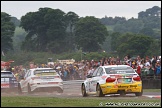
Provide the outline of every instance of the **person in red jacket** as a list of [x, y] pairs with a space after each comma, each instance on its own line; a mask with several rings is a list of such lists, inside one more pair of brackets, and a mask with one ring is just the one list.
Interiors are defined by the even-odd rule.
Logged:
[[140, 77], [141, 75], [141, 67], [138, 63], [137, 65], [137, 72]]

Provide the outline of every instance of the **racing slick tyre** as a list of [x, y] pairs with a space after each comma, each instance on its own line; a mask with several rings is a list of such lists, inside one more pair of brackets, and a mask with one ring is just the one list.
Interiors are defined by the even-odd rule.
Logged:
[[120, 96], [125, 96], [126, 94], [124, 90], [119, 90], [121, 91], [117, 91], [119, 92]]
[[85, 85], [83, 83], [81, 87], [82, 95], [84, 97], [88, 96], [86, 92]]
[[32, 94], [31, 88], [29, 84], [28, 85], [28, 94]]
[[18, 94], [22, 94], [22, 92], [20, 84], [18, 84]]
[[137, 96], [142, 96], [143, 92], [143, 88], [141, 91], [142, 92], [138, 92], [134, 94]]
[[96, 95], [99, 97], [104, 97], [105, 95], [103, 93], [99, 84], [97, 84], [96, 91]]
[[59, 90], [56, 92], [60, 93], [63, 93], [63, 90]]

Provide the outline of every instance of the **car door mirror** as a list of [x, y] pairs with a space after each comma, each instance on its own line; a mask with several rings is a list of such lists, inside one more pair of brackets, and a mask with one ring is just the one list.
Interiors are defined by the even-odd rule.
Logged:
[[87, 78], [92, 78], [92, 75], [87, 75]]

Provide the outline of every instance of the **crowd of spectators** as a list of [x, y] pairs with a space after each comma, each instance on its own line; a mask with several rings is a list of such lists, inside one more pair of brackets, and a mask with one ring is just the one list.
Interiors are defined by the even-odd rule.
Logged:
[[[58, 73], [59, 73], [61, 77], [64, 81], [69, 80], [84, 80], [88, 74], [92, 74], [95, 69], [99, 66], [112, 65], [122, 65], [122, 64], [131, 66], [132, 68], [136, 70], [136, 71], [140, 76], [149, 75], [153, 76], [157, 76], [161, 78], [161, 57], [159, 56], [152, 56], [152, 58], [150, 58], [147, 56], [144, 58], [139, 57], [141, 56], [134, 57], [130, 57], [128, 54], [127, 57], [126, 55], [122, 61], [117, 55], [117, 57], [113, 57], [103, 58], [100, 60], [89, 60], [91, 61], [85, 60], [79, 61], [72, 64], [66, 64], [56, 63], [53, 65], [40, 64], [36, 64], [31, 68], [41, 68], [50, 67], [56, 69]], [[30, 67], [31, 66], [25, 67], [22, 65], [18, 66], [14, 66], [13, 68], [7, 68], [10, 69], [16, 75], [14, 76], [23, 75], [24, 75], [27, 69], [28, 70]]]
[[128, 56], [125, 56], [124, 61], [126, 62], [124, 63], [129, 65], [134, 69], [135, 69], [138, 74], [142, 77], [146, 77], [147, 79], [146, 75], [147, 76], [154, 78], [156, 77], [161, 78], [161, 57], [159, 56], [152, 56], [150, 59], [147, 55], [145, 58], [140, 58], [142, 57], [138, 56], [135, 58], [133, 58], [133, 59]]

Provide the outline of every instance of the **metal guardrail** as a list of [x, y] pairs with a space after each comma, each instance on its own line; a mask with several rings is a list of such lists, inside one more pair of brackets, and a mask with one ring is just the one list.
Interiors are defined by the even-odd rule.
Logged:
[[83, 81], [84, 83], [84, 80], [69, 80], [67, 81], [63, 81], [63, 83], [64, 89], [72, 91], [71, 90], [73, 89], [73, 91], [80, 90], [80, 88]]
[[67, 81], [63, 81], [64, 86], [65, 85], [74, 84], [79, 84], [79, 85], [83, 82], [85, 81], [83, 80], [71, 80]]

